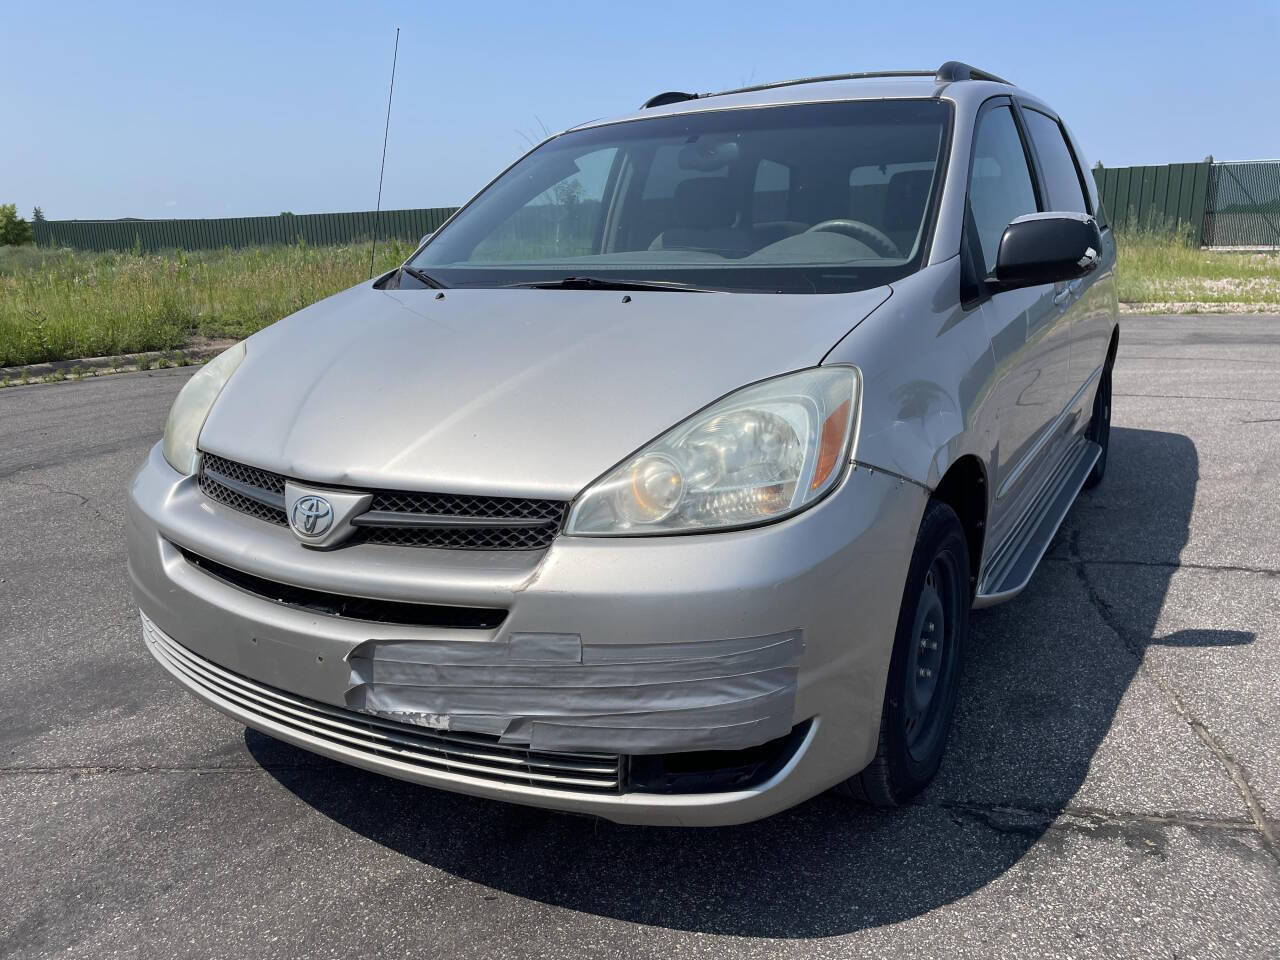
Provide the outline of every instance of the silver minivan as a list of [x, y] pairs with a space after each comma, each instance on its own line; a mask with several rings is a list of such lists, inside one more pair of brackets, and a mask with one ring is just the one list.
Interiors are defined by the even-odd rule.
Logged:
[[1113, 240], [1080, 147], [1049, 105], [997, 77], [952, 61], [935, 71], [823, 77], [707, 95], [663, 93], [621, 118], [591, 122], [550, 138], [504, 171], [394, 271], [297, 312], [222, 354], [189, 380], [130, 492], [129, 564], [148, 649], [195, 696], [256, 730], [331, 758], [433, 787], [638, 823], [712, 825], [762, 818], [835, 786], [878, 805], [901, 804], [935, 775], [949, 735], [971, 609], [1010, 599], [1024, 587], [1079, 490], [1104, 475], [1117, 335]]

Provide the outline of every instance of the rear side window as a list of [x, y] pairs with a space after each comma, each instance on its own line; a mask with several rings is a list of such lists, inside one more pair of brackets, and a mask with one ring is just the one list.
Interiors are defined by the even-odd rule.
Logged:
[[974, 220], [988, 277], [994, 273], [1000, 239], [1009, 222], [1019, 216], [1037, 211], [1036, 197], [1025, 151], [1011, 109], [1007, 106], [997, 106], [982, 114], [975, 136], [972, 169], [968, 192], [970, 209]]
[[1047, 197], [1047, 209], [1054, 211], [1088, 213], [1076, 164], [1065, 140], [1060, 126], [1054, 119], [1033, 109], [1025, 109], [1023, 113], [1043, 173]]

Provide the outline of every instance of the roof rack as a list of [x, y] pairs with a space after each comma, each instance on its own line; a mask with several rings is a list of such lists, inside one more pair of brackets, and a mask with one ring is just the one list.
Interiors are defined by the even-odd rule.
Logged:
[[642, 105], [640, 109], [647, 109], [699, 98], [700, 94], [677, 91], [667, 91], [653, 96]]
[[960, 61], [946, 61], [937, 71], [915, 70], [876, 71], [825, 75], [759, 84], [711, 93], [690, 93], [678, 91], [669, 91], [658, 94], [642, 104], [641, 109], [647, 109], [685, 101], [734, 94], [757, 92], [795, 85], [846, 80], [904, 77], [933, 77], [937, 83], [942, 84], [967, 80], [983, 80], [1007, 84], [1009, 81]]
[[1009, 81], [987, 71], [982, 70], [960, 61], [946, 61], [936, 72], [935, 76], [939, 83], [945, 83], [969, 80], [984, 80], [1008, 85]]

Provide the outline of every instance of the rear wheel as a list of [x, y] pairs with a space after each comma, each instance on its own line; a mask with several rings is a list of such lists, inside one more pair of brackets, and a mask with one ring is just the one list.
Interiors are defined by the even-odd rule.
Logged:
[[909, 570], [898, 621], [882, 714], [877, 754], [867, 768], [844, 784], [845, 791], [877, 806], [894, 807], [922, 790], [935, 775], [942, 758], [953, 717], [962, 655], [967, 636], [970, 606], [968, 549], [963, 528], [954, 511], [946, 504], [931, 499], [922, 520]]
[[1112, 401], [1112, 364], [1109, 360], [1103, 367], [1096, 392], [1090, 424], [1087, 434], [1088, 439], [1098, 444], [1101, 448], [1101, 452], [1084, 484], [1085, 488], [1095, 487], [1101, 482], [1105, 474], [1108, 456]]

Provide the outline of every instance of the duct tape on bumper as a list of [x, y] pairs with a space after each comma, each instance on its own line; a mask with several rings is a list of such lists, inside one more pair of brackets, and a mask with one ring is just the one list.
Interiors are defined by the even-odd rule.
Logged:
[[787, 734], [792, 728], [802, 633], [797, 631], [758, 637], [652, 644], [585, 644], [574, 634], [512, 634], [506, 642], [368, 640], [349, 654], [350, 678], [345, 700], [351, 709], [421, 726], [498, 735], [504, 742], [545, 751], [593, 751], [640, 754], [751, 747]]

